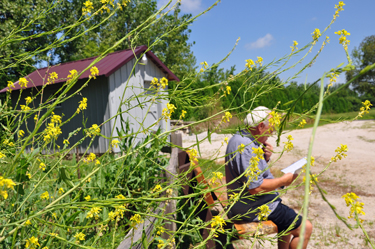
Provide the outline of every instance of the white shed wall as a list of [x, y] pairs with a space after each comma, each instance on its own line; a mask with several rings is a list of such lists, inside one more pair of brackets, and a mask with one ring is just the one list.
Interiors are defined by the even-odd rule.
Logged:
[[[141, 101], [145, 101], [145, 106], [142, 108], [138, 106], [138, 102], [135, 96], [140, 94], [145, 91], [148, 86], [150, 81], [155, 77], [159, 79], [167, 76], [149, 59], [147, 65], [136, 64], [134, 72], [131, 76], [132, 69], [137, 60], [133, 59], [109, 76], [109, 116], [112, 117], [110, 124], [112, 133], [112, 137], [118, 136], [116, 128], [121, 129], [121, 122], [120, 117], [114, 118], [119, 108], [121, 102], [125, 102], [129, 104], [121, 104], [122, 112], [124, 112], [121, 117], [126, 121], [128, 117], [134, 133], [135, 132], [141, 131], [154, 123], [161, 116], [162, 110], [168, 102], [167, 100], [162, 100], [150, 106], [150, 101], [147, 100], [153, 96], [147, 96], [138, 100]], [[156, 130], [159, 126], [164, 131], [170, 130], [170, 123], [163, 120], [151, 130]], [[135, 140], [136, 143], [143, 139], [145, 135], [141, 132]], [[119, 148], [114, 148], [114, 152], [119, 152]], [[145, 127], [141, 127], [142, 123], [143, 123]]]

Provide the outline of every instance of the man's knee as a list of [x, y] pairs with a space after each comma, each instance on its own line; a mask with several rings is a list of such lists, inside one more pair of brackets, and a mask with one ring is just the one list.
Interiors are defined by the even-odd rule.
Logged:
[[310, 236], [312, 233], [313, 227], [312, 223], [308, 220], [307, 219], [306, 225], [305, 236], [311, 237]]

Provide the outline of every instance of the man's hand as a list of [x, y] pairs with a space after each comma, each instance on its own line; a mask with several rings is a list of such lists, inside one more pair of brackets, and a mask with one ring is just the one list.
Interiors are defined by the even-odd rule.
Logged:
[[270, 143], [266, 142], [264, 144], [265, 148], [264, 149], [264, 156], [267, 163], [269, 161], [273, 151], [273, 147]]
[[295, 180], [298, 175], [298, 174], [287, 173], [285, 174], [281, 177], [280, 178], [284, 184], [281, 186], [288, 186]]

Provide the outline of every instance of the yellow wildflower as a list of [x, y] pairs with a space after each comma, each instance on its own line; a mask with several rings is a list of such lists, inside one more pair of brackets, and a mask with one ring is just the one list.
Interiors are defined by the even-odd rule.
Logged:
[[130, 218], [131, 226], [132, 227], [134, 228], [137, 224], [139, 224], [143, 223], [143, 220], [142, 220], [140, 215], [138, 214], [136, 214]]
[[317, 41], [318, 39], [321, 35], [321, 33], [319, 29], [317, 27], [312, 34], [314, 35], [312, 36], [314, 41]]
[[67, 83], [70, 83], [72, 79], [74, 79], [77, 75], [78, 74], [77, 70], [74, 69], [68, 72], [71, 73], [66, 77], [68, 78]]
[[87, 201], [90, 201], [91, 200], [91, 196], [89, 195], [83, 198]]
[[25, 133], [23, 130], [19, 130], [18, 135], [21, 137], [23, 137]]
[[13, 90], [10, 88], [15, 88], [14, 83], [12, 81], [8, 81], [7, 87], [8, 85], [8, 90], [6, 91], [10, 92]]
[[19, 80], [19, 84], [21, 87], [25, 87], [26, 89], [28, 82], [29, 81], [25, 78], [20, 78]]
[[95, 80], [97, 78], [95, 77], [99, 75], [99, 71], [97, 67], [96, 66], [92, 66], [94, 67], [90, 68], [90, 73], [91, 71], [90, 79], [92, 76]]
[[245, 147], [245, 146], [246, 145], [242, 144], [238, 146], [238, 151], [241, 155], [243, 151], [244, 151]]
[[285, 146], [284, 144], [284, 149], [288, 152], [290, 152], [294, 147], [293, 143], [290, 141], [294, 140], [292, 136], [290, 135], [288, 135], [287, 139], [289, 140], [286, 142], [284, 142]]
[[99, 217], [99, 213], [102, 209], [98, 207], [93, 207], [87, 214], [86, 216], [87, 220], [89, 218], [95, 218], [97, 220]]
[[258, 220], [261, 221], [266, 221], [271, 211], [270, 211], [269, 207], [265, 204], [263, 205], [258, 208], [261, 211], [258, 214]]
[[90, 133], [96, 135], [100, 135], [101, 130], [99, 126], [97, 124], [93, 124], [90, 128], [89, 131]]
[[269, 114], [271, 117], [269, 119], [270, 128], [271, 132], [274, 128], [276, 129], [278, 128], [281, 122], [281, 115], [274, 111], [274, 110]]
[[262, 148], [260, 147], [256, 148], [252, 148], [252, 153], [256, 155], [257, 158], [261, 160], [262, 159], [264, 159], [263, 154], [264, 156], [264, 152]]
[[85, 236], [87, 236], [81, 232], [80, 233], [76, 233], [73, 237], [75, 237], [77, 241], [81, 241], [85, 240]]
[[339, 146], [335, 151], [337, 153], [333, 158], [332, 156], [331, 161], [336, 162], [337, 160], [341, 160], [343, 156], [344, 158], [348, 155], [344, 153], [348, 151], [347, 145], [340, 144], [340, 148]]
[[263, 58], [261, 57], [257, 57], [257, 60], [254, 62], [260, 65], [261, 66], [262, 66], [263, 60]]
[[293, 41], [293, 46], [290, 47], [292, 50], [293, 53], [295, 51], [299, 49], [297, 48], [298, 42], [297, 41]]
[[111, 146], [114, 147], [118, 148], [118, 144], [120, 143], [118, 139], [113, 139], [111, 142]]
[[250, 70], [251, 71], [255, 64], [253, 60], [252, 59], [248, 59], [247, 61], [246, 59], [246, 64], [245, 65], [246, 69]]
[[157, 184], [152, 190], [152, 192], [158, 192], [162, 190], [162, 189], [161, 185]]
[[69, 145], [70, 144], [68, 140], [65, 139], [63, 142], [63, 144], [65, 144]]
[[27, 175], [30, 180], [32, 177], [30, 173], [26, 173], [26, 177]]
[[33, 235], [32, 237], [26, 240], [26, 244], [25, 247], [28, 248], [33, 249], [38, 248], [36, 247], [41, 245], [38, 242], [38, 238], [35, 238]]
[[8, 198], [8, 194], [7, 191], [3, 190], [0, 190], [0, 195], [3, 196], [4, 199], [7, 199]]
[[88, 1], [84, 2], [84, 6], [86, 6], [82, 8], [82, 15], [86, 15], [90, 13], [92, 12], [90, 11], [92, 11], [94, 7], [93, 8], [93, 4], [90, 0], [86, 0]]
[[160, 81], [161, 85], [163, 89], [167, 87], [168, 85], [168, 81], [164, 76]]
[[87, 106], [87, 98], [84, 97], [81, 102], [80, 100], [79, 103], [79, 107], [78, 107], [76, 112], [79, 113], [80, 113], [81, 110], [86, 110]]
[[31, 110], [31, 108], [25, 105], [20, 105], [21, 109], [21, 110], [26, 111]]
[[158, 227], [157, 231], [157, 235], [160, 235], [165, 232], [165, 228], [161, 226], [159, 227]]
[[25, 98], [26, 104], [28, 104], [32, 102], [32, 98], [29, 96]]
[[40, 197], [43, 201], [43, 199], [48, 200], [49, 199], [49, 195], [48, 191], [44, 192]]
[[302, 120], [299, 124], [298, 126], [302, 128], [306, 125], [306, 121], [307, 120], [303, 119]]
[[58, 193], [60, 195], [64, 193], [64, 192], [63, 188], [59, 188]]
[[31, 225], [32, 224], [30, 220], [27, 220], [25, 223], [25, 225]]
[[217, 229], [223, 232], [224, 232], [223, 224], [224, 225], [226, 224], [224, 219], [221, 216], [217, 215], [216, 217], [215, 215], [212, 219], [211, 227], [214, 228], [219, 228]]
[[222, 122], [227, 123], [225, 122], [229, 122], [232, 117], [231, 113], [229, 112], [225, 112], [225, 114], [226, 115], [222, 116]]
[[158, 87], [160, 85], [157, 78], [154, 77], [151, 82], [151, 84], [155, 86], [156, 87]]
[[174, 105], [174, 104], [167, 103], [167, 108], [163, 108], [162, 113], [162, 118], [166, 120], [166, 121], [171, 118], [171, 116], [175, 109], [177, 109]]
[[181, 120], [183, 118], [185, 118], [185, 114], [187, 113], [184, 109], [183, 111], [182, 109], [181, 114], [179, 118]]
[[39, 165], [39, 168], [43, 170], [43, 172], [46, 168], [46, 167], [45, 163], [41, 162]]

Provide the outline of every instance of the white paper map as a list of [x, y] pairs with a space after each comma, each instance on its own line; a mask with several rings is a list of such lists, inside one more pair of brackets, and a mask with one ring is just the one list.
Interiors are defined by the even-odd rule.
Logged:
[[299, 174], [297, 173], [300, 173], [296, 171], [300, 170], [307, 162], [307, 158], [305, 157], [303, 158], [298, 161], [294, 163], [282, 170], [281, 171], [286, 174], [287, 173]]

